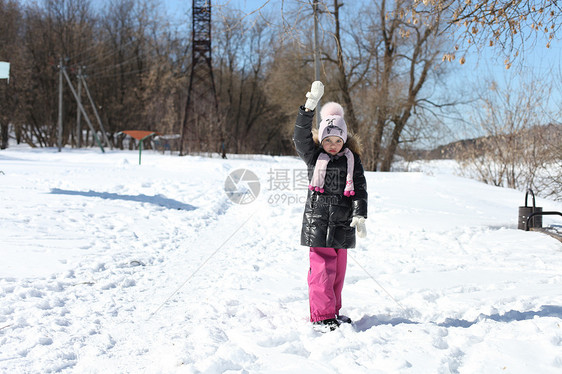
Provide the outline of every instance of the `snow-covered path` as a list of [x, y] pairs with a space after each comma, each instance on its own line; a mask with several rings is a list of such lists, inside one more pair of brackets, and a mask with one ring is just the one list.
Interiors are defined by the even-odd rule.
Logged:
[[[558, 373], [562, 368], [562, 244], [546, 235], [516, 230], [517, 207], [523, 203], [523, 193], [493, 187], [445, 173], [436, 165], [431, 173], [368, 173], [370, 213], [367, 222], [368, 235], [350, 254], [342, 311], [357, 322], [325, 335], [313, 330], [308, 322], [307, 285], [308, 251], [298, 245], [304, 192], [294, 181], [304, 164], [292, 157], [241, 157], [227, 160], [197, 157], [177, 157], [146, 152], [139, 167], [136, 152], [56, 151], [16, 148], [0, 152], [0, 247], [0, 373], [70, 372], [75, 373], [269, 373], [273, 372], [294, 373]], [[256, 201], [245, 205], [232, 204], [223, 190], [228, 173], [242, 167], [258, 175], [262, 188]], [[545, 210], [562, 210], [562, 205], [538, 198]], [[545, 223], [561, 224], [555, 218], [545, 217]]]

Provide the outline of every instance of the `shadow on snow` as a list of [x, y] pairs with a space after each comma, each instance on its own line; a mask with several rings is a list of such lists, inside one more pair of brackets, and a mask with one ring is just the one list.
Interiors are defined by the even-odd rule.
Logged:
[[55, 194], [92, 197], [95, 197], [112, 200], [118, 200], [133, 201], [152, 204], [164, 207], [169, 209], [173, 209], [190, 211], [197, 209], [194, 206], [171, 199], [161, 195], [150, 196], [142, 194], [134, 196], [132, 195], [123, 195], [114, 193], [89, 191], [75, 191], [53, 188], [50, 193]]
[[[523, 312], [512, 310], [502, 314], [485, 315], [481, 314], [476, 320], [472, 321], [448, 318], [443, 322], [437, 323], [432, 323], [438, 326], [447, 328], [454, 327], [468, 328], [482, 321], [489, 320], [508, 323], [515, 321], [520, 321], [532, 319], [536, 317], [551, 317], [562, 318], [562, 307], [551, 305], [543, 305], [540, 310]], [[395, 326], [399, 324], [421, 324], [422, 322], [413, 321], [405, 318], [386, 318], [382, 316], [365, 316], [355, 323], [357, 331], [366, 331], [375, 326], [384, 325], [390, 325]]]

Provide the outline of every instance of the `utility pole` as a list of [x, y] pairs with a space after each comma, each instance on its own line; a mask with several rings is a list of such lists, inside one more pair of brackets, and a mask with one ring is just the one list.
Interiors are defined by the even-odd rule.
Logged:
[[[312, 6], [313, 6], [314, 24], [314, 67], [315, 81], [320, 80], [320, 58], [319, 54], [318, 33], [318, 0], [314, 0]], [[319, 114], [315, 114], [317, 128], [320, 124], [320, 118]], [[318, 108], [321, 107], [319, 99], [318, 104]]]
[[59, 63], [59, 102], [58, 123], [57, 140], [58, 152], [61, 152], [62, 144], [62, 138], [63, 116], [63, 60], [61, 56]]
[[109, 140], [98, 112], [95, 104], [90, 93], [89, 89], [84, 76], [80, 74], [79, 78], [79, 82], [82, 82], [86, 91], [87, 96], [91, 105], [103, 136], [103, 137], [107, 147], [108, 145], [113, 151], [113, 145]]
[[77, 96], [77, 94], [65, 69], [61, 69], [74, 97], [77, 102], [79, 110], [83, 112], [82, 113], [89, 127], [92, 132], [94, 138], [103, 153], [105, 151], [100, 141], [92, 124], [83, 106], [79, 100]]

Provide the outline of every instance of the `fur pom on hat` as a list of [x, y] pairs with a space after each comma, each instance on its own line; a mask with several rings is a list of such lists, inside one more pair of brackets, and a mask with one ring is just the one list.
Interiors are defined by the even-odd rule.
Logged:
[[320, 112], [321, 122], [318, 129], [320, 144], [326, 137], [333, 136], [339, 136], [345, 143], [347, 140], [347, 126], [344, 120], [344, 110], [342, 106], [334, 101], [324, 104]]
[[344, 111], [343, 107], [339, 104], [335, 102], [329, 102], [322, 106], [321, 112], [320, 110], [320, 115], [322, 119], [326, 118], [329, 116], [338, 116], [343, 117], [344, 115]]

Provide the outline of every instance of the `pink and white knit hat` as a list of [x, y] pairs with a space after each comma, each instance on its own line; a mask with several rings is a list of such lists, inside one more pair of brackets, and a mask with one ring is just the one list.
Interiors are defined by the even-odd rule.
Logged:
[[334, 101], [324, 104], [320, 112], [321, 122], [320, 122], [318, 134], [320, 143], [327, 137], [332, 136], [339, 136], [345, 143], [347, 140], [347, 126], [344, 120], [344, 110], [342, 106]]

